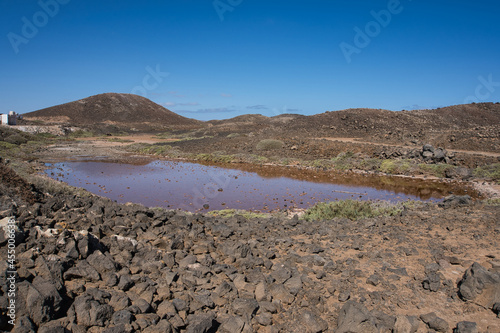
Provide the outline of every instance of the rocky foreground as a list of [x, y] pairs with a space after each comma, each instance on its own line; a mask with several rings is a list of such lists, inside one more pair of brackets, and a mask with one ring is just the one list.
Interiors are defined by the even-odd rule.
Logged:
[[440, 206], [433, 204], [403, 211], [400, 216], [353, 221], [345, 219], [306, 222], [297, 218], [278, 217], [248, 219], [238, 215], [225, 218], [146, 208], [139, 205], [121, 205], [100, 197], [68, 195], [53, 196], [30, 186], [11, 173], [1, 185], [0, 204], [0, 257], [0, 275], [7, 275], [7, 225], [9, 216], [15, 218], [17, 288], [15, 326], [9, 325], [6, 278], [1, 280], [0, 330], [19, 332], [381, 332], [500, 332], [500, 218], [500, 206], [472, 203], [464, 198], [453, 198]]

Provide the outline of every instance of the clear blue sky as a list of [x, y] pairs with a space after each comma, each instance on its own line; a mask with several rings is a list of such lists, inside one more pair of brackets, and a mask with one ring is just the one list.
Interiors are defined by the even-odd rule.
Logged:
[[12, 110], [24, 113], [106, 92], [138, 93], [182, 115], [203, 120], [227, 118], [246, 113], [258, 113], [270, 116], [285, 112], [307, 114], [357, 107], [383, 108], [393, 110], [439, 107], [473, 101], [500, 101], [500, 2], [496, 0], [470, 1], [393, 0], [389, 1], [345, 0], [274, 1], [270, 0], [182, 0], [142, 1], [48, 0], [36, 1], [0, 0], [0, 90], [1, 112]]

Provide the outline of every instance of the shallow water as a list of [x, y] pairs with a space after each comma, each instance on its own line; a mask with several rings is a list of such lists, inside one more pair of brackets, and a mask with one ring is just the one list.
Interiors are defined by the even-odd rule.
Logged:
[[121, 203], [130, 202], [140, 203], [152, 207], [156, 206], [191, 211], [229, 209], [241, 209], [267, 212], [280, 209], [307, 208], [318, 202], [346, 199], [402, 201], [409, 200], [438, 201], [448, 194], [463, 194], [468, 191], [453, 184], [409, 178], [338, 174], [334, 172], [303, 170], [291, 167], [258, 166], [252, 165], [207, 165], [185, 162], [162, 160], [140, 165], [99, 161], [80, 161], [49, 164], [46, 173], [53, 178], [109, 198]]

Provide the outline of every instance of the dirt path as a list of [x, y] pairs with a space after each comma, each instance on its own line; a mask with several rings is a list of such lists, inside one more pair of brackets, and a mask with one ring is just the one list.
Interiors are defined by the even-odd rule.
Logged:
[[[149, 135], [140, 135], [120, 136], [98, 137], [89, 137], [77, 138], [77, 141], [91, 141], [96, 145], [108, 147], [109, 146], [119, 146], [128, 145], [134, 143], [146, 143], [151, 144], [163, 142], [174, 142], [179, 140], [177, 139], [163, 139], [154, 137], [154, 135]], [[112, 141], [116, 139], [118, 141]]]
[[[322, 137], [320, 138], [314, 138], [317, 140], [321, 140], [323, 139], [331, 141], [344, 142], [349, 143], [366, 144], [380, 146], [387, 146], [404, 148], [413, 149], [420, 149], [422, 146], [415, 146], [401, 145], [385, 143], [369, 142], [365, 141], [361, 141], [356, 138], [336, 138]], [[493, 157], [500, 157], [500, 153], [487, 152], [479, 151], [473, 151], [457, 149], [446, 149], [451, 152], [470, 154], [473, 155], [479, 155]]]

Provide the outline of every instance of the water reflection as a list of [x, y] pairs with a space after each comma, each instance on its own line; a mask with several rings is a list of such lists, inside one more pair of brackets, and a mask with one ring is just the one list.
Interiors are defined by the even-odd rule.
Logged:
[[206, 165], [175, 161], [156, 161], [143, 165], [119, 163], [109, 163], [102, 161], [56, 162], [45, 172], [50, 176], [74, 186], [82, 187], [94, 193], [108, 197], [119, 202], [137, 202], [149, 206], [157, 206], [194, 211], [206, 209], [243, 209], [261, 211], [271, 211], [279, 209], [306, 208], [318, 202], [328, 200], [346, 199], [403, 201], [407, 199], [436, 201], [451, 193], [462, 194], [467, 191], [454, 185], [435, 181], [425, 181], [417, 179], [368, 175], [345, 174], [323, 171], [303, 170], [291, 167], [258, 166], [245, 164], [236, 165]]

